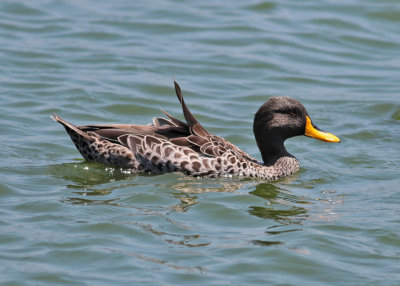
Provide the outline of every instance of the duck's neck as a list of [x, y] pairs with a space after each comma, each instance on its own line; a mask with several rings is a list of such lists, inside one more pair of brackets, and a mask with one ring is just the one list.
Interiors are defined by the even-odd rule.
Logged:
[[274, 136], [274, 134], [270, 132], [266, 132], [269, 130], [255, 131], [255, 137], [260, 151], [263, 159], [264, 165], [269, 166], [273, 166], [277, 163], [279, 159], [287, 157], [294, 158], [294, 156], [289, 153], [286, 149], [284, 145], [284, 139], [279, 136]]

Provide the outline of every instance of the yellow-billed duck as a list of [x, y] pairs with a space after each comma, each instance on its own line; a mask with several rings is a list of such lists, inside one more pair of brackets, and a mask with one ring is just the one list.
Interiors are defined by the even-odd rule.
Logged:
[[329, 133], [323, 132], [313, 124], [304, 106], [297, 100], [287, 97], [272, 97], [259, 108], [254, 118], [253, 131], [264, 162], [260, 162], [223, 138], [209, 133], [195, 118], [185, 104], [179, 85], [174, 81], [177, 96], [182, 106], [185, 122], [175, 118], [165, 112], [166, 118], [155, 117], [152, 125], [133, 125], [127, 124], [105, 125], [92, 125], [76, 126], [62, 119], [55, 114], [52, 118], [64, 126], [78, 150], [86, 160], [108, 164], [118, 167], [128, 168], [135, 172], [163, 173], [180, 171], [188, 175], [205, 177], [232, 176], [255, 177], [266, 180], [275, 180], [291, 175], [299, 169], [299, 161], [285, 149], [284, 140], [295, 136], [303, 135], [328, 142], [340, 142], [339, 138]]

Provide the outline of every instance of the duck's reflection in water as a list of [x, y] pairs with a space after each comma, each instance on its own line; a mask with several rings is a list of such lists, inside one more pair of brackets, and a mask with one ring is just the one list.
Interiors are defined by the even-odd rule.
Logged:
[[93, 205], [109, 205], [120, 206], [117, 202], [119, 198], [98, 199], [98, 196], [106, 196], [112, 193], [114, 190], [126, 187], [130, 185], [136, 185], [136, 183], [118, 184], [113, 185], [109, 183], [117, 181], [128, 180], [135, 176], [128, 171], [106, 166], [101, 164], [88, 162], [79, 160], [81, 162], [75, 163], [66, 163], [48, 166], [48, 172], [55, 177], [65, 180], [68, 183], [65, 185], [68, 189], [72, 189], [74, 194], [79, 195], [78, 197], [74, 196], [64, 197], [61, 201], [72, 204]]
[[101, 164], [88, 162], [80, 160], [80, 163], [66, 163], [48, 166], [48, 172], [55, 177], [62, 179], [68, 182], [67, 187], [76, 190], [78, 194], [95, 195], [108, 195], [114, 190], [121, 187], [121, 185], [103, 188], [97, 188], [97, 186], [116, 181], [125, 180], [129, 179], [135, 176], [130, 171], [112, 167]]
[[[278, 186], [286, 184], [278, 183], [262, 183], [256, 184], [255, 180], [232, 178], [206, 179], [198, 179], [185, 176], [181, 174], [174, 174], [158, 176], [150, 175], [138, 175], [116, 168], [112, 168], [96, 163], [81, 162], [57, 165], [51, 166], [50, 171], [53, 176], [63, 179], [68, 182], [67, 187], [73, 190], [74, 195], [61, 199], [65, 203], [88, 205], [107, 205], [130, 208], [137, 210], [136, 216], [153, 214], [161, 217], [180, 229], [185, 229], [185, 234], [161, 231], [153, 225], [139, 222], [125, 222], [138, 226], [144, 230], [158, 236], [162, 237], [164, 241], [174, 244], [179, 244], [192, 247], [199, 247], [209, 245], [210, 241], [204, 241], [199, 234], [193, 234], [193, 229], [171, 218], [170, 211], [182, 213], [187, 212], [198, 203], [198, 199], [201, 194], [214, 192], [233, 193], [243, 190], [245, 194], [255, 196], [260, 199], [259, 204], [248, 206], [247, 210], [248, 214], [267, 220], [269, 225], [265, 233], [268, 237], [272, 236], [276, 237], [280, 234], [301, 230], [302, 221], [308, 218], [307, 209], [303, 206], [310, 203], [305, 200]], [[145, 206], [135, 203], [134, 194], [126, 193], [117, 197], [111, 196], [113, 191], [117, 190], [135, 188], [139, 187], [141, 191], [139, 195], [147, 195], [143, 190], [144, 186], [149, 185], [149, 178], [156, 178], [152, 182], [154, 187], [161, 186], [167, 190], [157, 195], [178, 200], [175, 204], [165, 204], [161, 206], [155, 198], [154, 204]], [[259, 246], [268, 246], [282, 244], [280, 240], [258, 239], [250, 241]], [[125, 201], [121, 200], [123, 196], [132, 198]]]
[[223, 193], [232, 193], [238, 190], [242, 187], [245, 182], [237, 179], [226, 178], [212, 179], [200, 179], [184, 177], [181, 176], [176, 183], [169, 184], [171, 188], [176, 190], [179, 192], [174, 193], [174, 197], [180, 200], [180, 202], [172, 207], [175, 211], [181, 212], [185, 212], [189, 210], [193, 206], [198, 203], [196, 199], [197, 199], [199, 194], [220, 192]]
[[[306, 205], [310, 203], [299, 197], [290, 193], [290, 192], [279, 187], [275, 184], [265, 183], [261, 183], [256, 186], [254, 190], [249, 193], [267, 201], [264, 206], [250, 206], [248, 212], [252, 215], [275, 222], [273, 225], [268, 227], [265, 233], [269, 236], [277, 236], [285, 233], [302, 230], [301, 225], [304, 220], [308, 218], [307, 209], [298, 205]], [[253, 240], [253, 244], [264, 246], [283, 244], [283, 242], [274, 240]]]
[[241, 188], [246, 182], [245, 180], [235, 179], [229, 178], [207, 179], [203, 179], [189, 178], [187, 177], [181, 180], [185, 182], [178, 182], [170, 185], [175, 189], [183, 193], [192, 194], [199, 194], [213, 192], [213, 193], [218, 192], [228, 193], [229, 192], [234, 192]]
[[273, 184], [264, 183], [257, 185], [255, 190], [250, 192], [251, 194], [264, 199], [267, 201], [266, 206], [249, 206], [249, 213], [258, 217], [266, 219], [271, 219], [282, 224], [300, 224], [307, 216], [307, 211], [304, 207], [299, 207], [298, 204], [309, 204], [309, 203], [285, 190]]
[[[171, 208], [177, 211], [182, 212], [187, 211], [190, 207], [196, 204], [196, 194], [200, 194], [212, 192], [234, 192], [241, 188], [247, 179], [234, 179], [230, 178], [208, 179], [200, 179], [189, 177], [179, 173], [163, 175], [154, 175], [142, 174], [138, 175], [127, 170], [111, 167], [101, 164], [82, 161], [78, 163], [67, 163], [56, 165], [51, 165], [48, 169], [51, 174], [55, 177], [60, 178], [68, 182], [66, 187], [74, 190], [73, 193], [80, 195], [80, 197], [68, 198], [66, 202], [81, 204], [109, 204], [120, 198], [104, 200], [98, 199], [98, 196], [105, 196], [110, 195], [113, 191], [130, 187], [142, 186], [149, 183], [148, 178], [157, 178], [157, 183], [151, 182], [156, 186], [162, 186], [178, 192], [172, 192], [174, 197], [181, 202]], [[164, 180], [158, 178], [170, 176], [170, 179]], [[114, 185], [113, 182], [119, 182]]]

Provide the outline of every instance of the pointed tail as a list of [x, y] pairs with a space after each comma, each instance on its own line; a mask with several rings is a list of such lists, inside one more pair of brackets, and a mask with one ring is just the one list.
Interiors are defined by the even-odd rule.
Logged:
[[182, 94], [180, 87], [176, 81], [174, 79], [174, 83], [176, 94], [182, 106], [183, 113], [186, 121], [191, 131], [200, 136], [205, 136], [210, 135], [208, 131], [206, 131], [192, 114], [186, 105], [184, 100]]
[[93, 139], [85, 132], [81, 130], [76, 126], [64, 120], [57, 115], [58, 114], [53, 113], [53, 116], [50, 116], [53, 120], [63, 125], [69, 134], [70, 130], [71, 131], [76, 133], [88, 140], [92, 141]]

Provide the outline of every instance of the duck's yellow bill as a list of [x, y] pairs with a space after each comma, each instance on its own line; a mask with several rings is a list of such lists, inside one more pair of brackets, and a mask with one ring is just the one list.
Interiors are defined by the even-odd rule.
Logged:
[[338, 143], [340, 142], [340, 139], [336, 136], [332, 134], [325, 132], [319, 130], [315, 128], [312, 124], [311, 120], [307, 115], [306, 117], [306, 124], [305, 131], [304, 135], [327, 142]]

